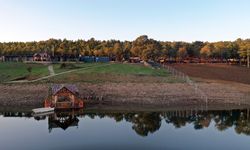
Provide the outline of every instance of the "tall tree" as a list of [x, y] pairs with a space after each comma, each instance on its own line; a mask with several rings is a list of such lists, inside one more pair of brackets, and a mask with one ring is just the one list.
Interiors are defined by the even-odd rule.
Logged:
[[182, 60], [186, 57], [187, 57], [187, 49], [184, 45], [183, 47], [180, 47], [177, 54], [181, 61]]
[[239, 53], [240, 57], [246, 58], [247, 62], [247, 67], [250, 68], [250, 40], [246, 40], [244, 41], [239, 41], [239, 45], [240, 43], [239, 47], [240, 47]]
[[214, 48], [213, 44], [209, 43], [208, 43], [203, 47], [201, 48], [200, 55], [204, 58], [209, 58], [214, 50]]
[[122, 46], [120, 42], [116, 42], [114, 45], [113, 49], [116, 61], [121, 61], [123, 58], [123, 50]]

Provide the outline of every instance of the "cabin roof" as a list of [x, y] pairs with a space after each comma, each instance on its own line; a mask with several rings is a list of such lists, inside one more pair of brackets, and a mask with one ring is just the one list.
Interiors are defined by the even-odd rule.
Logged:
[[54, 95], [58, 93], [61, 89], [65, 88], [74, 94], [78, 94], [79, 92], [78, 88], [74, 85], [70, 84], [65, 84], [67, 85], [63, 84], [55, 84], [57, 85], [53, 85], [52, 88], [52, 94]]

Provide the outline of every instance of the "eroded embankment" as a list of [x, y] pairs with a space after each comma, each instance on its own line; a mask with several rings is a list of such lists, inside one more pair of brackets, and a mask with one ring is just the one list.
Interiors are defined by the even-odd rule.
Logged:
[[[88, 103], [98, 104], [99, 103], [107, 105], [111, 104], [132, 105], [138, 105], [145, 106], [143, 105], [162, 106], [181, 106], [204, 105], [205, 101], [200, 97], [199, 93], [196, 93], [192, 86], [184, 83], [154, 83], [156, 84], [148, 83], [103, 83], [99, 84], [83, 83], [77, 83], [81, 96], [85, 98], [89, 98]], [[2, 84], [0, 87], [0, 106], [9, 107], [42, 107], [44, 99], [47, 97], [48, 89], [51, 84]], [[250, 104], [249, 93], [250, 89], [250, 85], [241, 84], [213, 83], [203, 83], [197, 83], [199, 89], [200, 89], [205, 93], [208, 98], [208, 105], [215, 105], [226, 104], [237, 105]]]

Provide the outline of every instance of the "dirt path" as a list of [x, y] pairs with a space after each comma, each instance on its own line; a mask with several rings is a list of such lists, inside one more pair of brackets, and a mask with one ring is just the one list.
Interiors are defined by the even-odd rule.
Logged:
[[53, 65], [49, 65], [48, 68], [48, 70], [51, 76], [55, 75], [54, 68], [53, 70]]

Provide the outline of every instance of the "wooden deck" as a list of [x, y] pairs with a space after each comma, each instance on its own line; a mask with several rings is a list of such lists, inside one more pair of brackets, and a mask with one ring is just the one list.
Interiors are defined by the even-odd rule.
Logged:
[[34, 109], [32, 110], [34, 114], [42, 114], [51, 112], [55, 112], [54, 111], [55, 108], [46, 107], [44, 108], [40, 108]]

